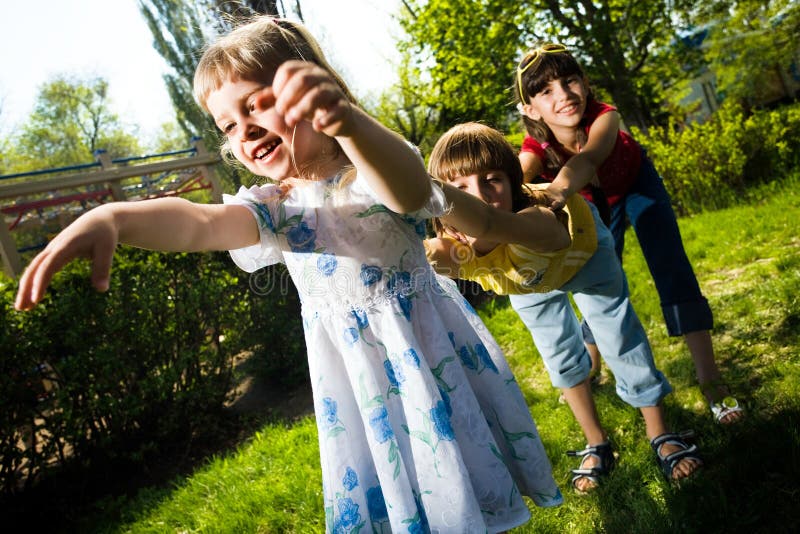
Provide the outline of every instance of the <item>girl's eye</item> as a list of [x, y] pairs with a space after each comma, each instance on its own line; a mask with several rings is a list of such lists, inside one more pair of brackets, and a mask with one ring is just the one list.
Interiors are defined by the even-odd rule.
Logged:
[[233, 131], [235, 127], [235, 123], [228, 123], [222, 126], [222, 132], [226, 135], [230, 135]]

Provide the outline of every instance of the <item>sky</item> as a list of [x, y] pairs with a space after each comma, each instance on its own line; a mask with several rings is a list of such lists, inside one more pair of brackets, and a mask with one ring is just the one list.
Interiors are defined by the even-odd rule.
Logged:
[[[152, 46], [152, 35], [139, 11], [137, 0], [42, 0], [32, 3], [15, 0], [0, 0], [0, 135], [10, 135], [31, 113], [39, 87], [57, 75], [88, 79], [100, 76], [109, 81], [110, 106], [124, 124], [137, 127], [142, 141], [154, 135], [162, 123], [173, 119], [172, 106], [161, 76], [170, 69]], [[393, 63], [397, 57], [394, 43], [401, 33], [393, 17], [399, 8], [400, 1], [348, 0], [299, 0], [306, 25], [320, 42], [330, 61], [340, 72], [357, 96], [363, 97], [391, 84], [396, 75]]]

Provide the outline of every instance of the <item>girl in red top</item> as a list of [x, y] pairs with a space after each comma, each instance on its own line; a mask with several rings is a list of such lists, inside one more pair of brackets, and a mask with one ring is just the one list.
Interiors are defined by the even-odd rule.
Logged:
[[[713, 325], [712, 312], [701, 291], [684, 249], [676, 219], [662, 181], [643, 149], [630, 135], [620, 129], [620, 116], [614, 107], [595, 100], [586, 77], [576, 60], [563, 45], [545, 44], [530, 51], [519, 64], [515, 81], [517, 97], [527, 131], [520, 156], [526, 182], [536, 181], [539, 176], [552, 183], [546, 191], [551, 199], [553, 209], [560, 209], [571, 194], [578, 192], [608, 211], [608, 223], [614, 237], [617, 253], [621, 261], [626, 221], [633, 226], [659, 295], [668, 333], [673, 336], [683, 335], [695, 365], [698, 382], [716, 420], [725, 425], [742, 419], [743, 412], [723, 381], [715, 360], [710, 331]], [[584, 322], [584, 337], [591, 354], [598, 355], [591, 332]]]

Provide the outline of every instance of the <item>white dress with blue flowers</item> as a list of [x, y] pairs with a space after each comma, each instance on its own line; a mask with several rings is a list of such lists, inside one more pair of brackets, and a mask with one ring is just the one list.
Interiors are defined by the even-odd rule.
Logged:
[[451, 281], [438, 277], [428, 265], [422, 243], [426, 218], [443, 213], [444, 199], [436, 187], [427, 208], [411, 215], [398, 215], [381, 204], [366, 183], [359, 177], [343, 188], [333, 180], [295, 184], [282, 199], [276, 185], [253, 186], [223, 200], [249, 207], [261, 230], [261, 244], [230, 252], [236, 264], [249, 273], [276, 262], [284, 262], [300, 294], [319, 437], [327, 530], [331, 532], [426, 532], [479, 533], [506, 530], [526, 522], [531, 516], [522, 495], [530, 496], [539, 507], [561, 504], [562, 498], [530, 412], [497, 344]]

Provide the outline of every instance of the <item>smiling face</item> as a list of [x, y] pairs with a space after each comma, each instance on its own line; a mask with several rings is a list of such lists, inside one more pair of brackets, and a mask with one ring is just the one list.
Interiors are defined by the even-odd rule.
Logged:
[[589, 94], [589, 86], [585, 79], [577, 73], [551, 80], [543, 86], [541, 90], [529, 98], [528, 103], [522, 107], [525, 115], [534, 120], [542, 120], [554, 131], [560, 128], [574, 129], [578, 127], [586, 107]]
[[264, 91], [268, 86], [263, 83], [235, 78], [229, 78], [207, 96], [206, 105], [216, 124], [225, 136], [230, 149], [236, 159], [255, 175], [281, 180], [291, 177], [298, 177], [301, 168], [305, 170], [318, 158], [321, 147], [331, 142], [324, 134], [316, 133], [307, 121], [302, 121], [294, 128], [289, 128], [274, 108], [269, 93]]

